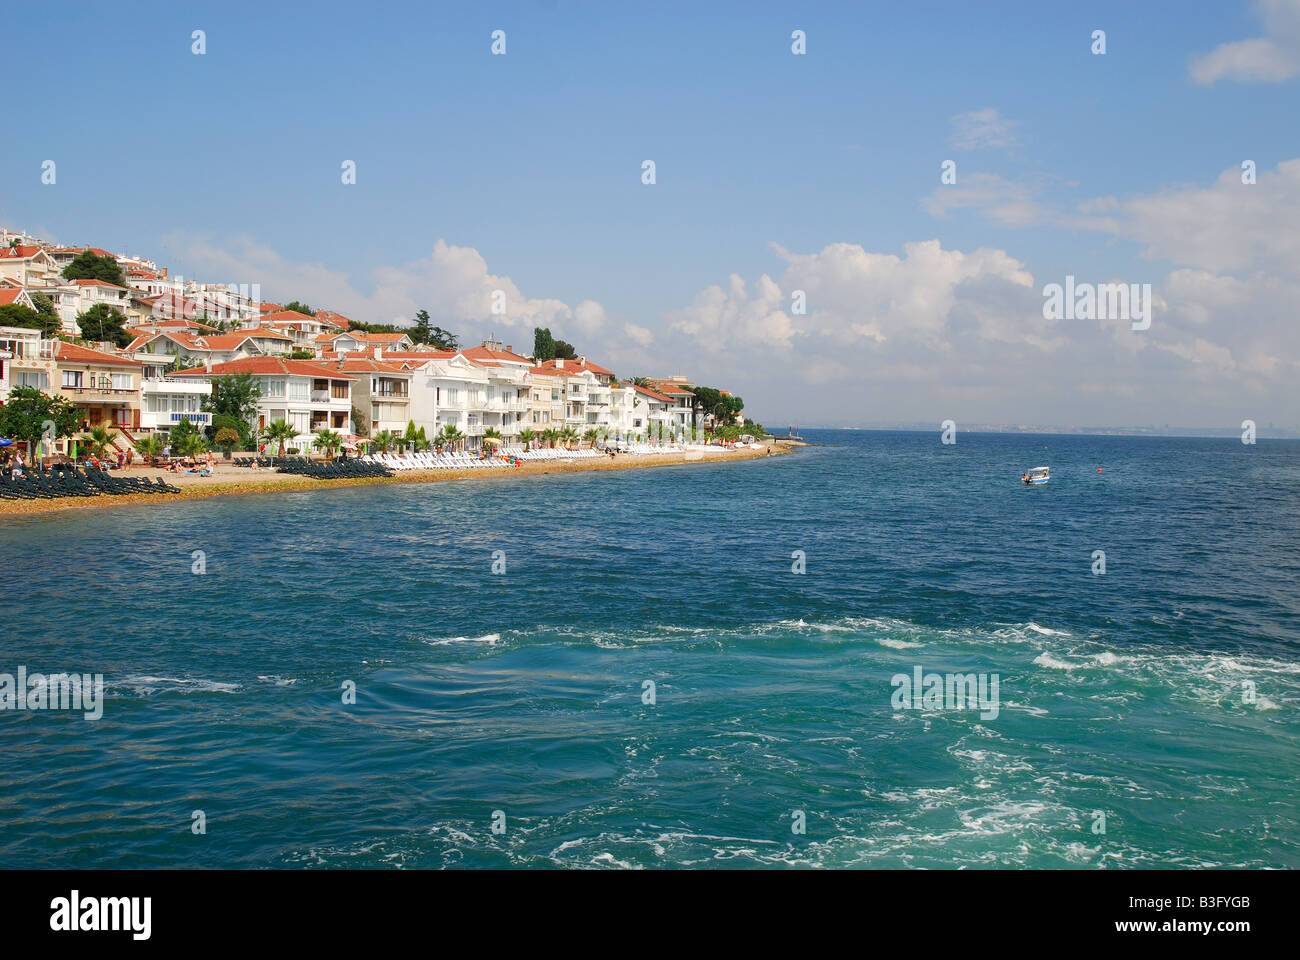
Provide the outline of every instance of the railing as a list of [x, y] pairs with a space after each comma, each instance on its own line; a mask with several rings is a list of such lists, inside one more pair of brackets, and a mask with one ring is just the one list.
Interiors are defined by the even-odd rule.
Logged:
[[134, 394], [138, 392], [137, 388], [119, 388], [88, 386], [77, 387], [64, 385], [60, 388], [66, 392], [78, 395], [94, 395], [107, 396], [111, 398]]

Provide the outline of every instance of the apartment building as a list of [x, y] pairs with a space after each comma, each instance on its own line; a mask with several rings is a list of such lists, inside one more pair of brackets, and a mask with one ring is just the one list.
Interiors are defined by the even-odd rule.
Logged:
[[12, 388], [24, 387], [50, 392], [51, 386], [58, 379], [54, 351], [54, 341], [42, 340], [40, 331], [32, 328], [12, 327], [0, 327], [0, 403], [6, 402]]
[[143, 364], [129, 357], [105, 352], [57, 340], [52, 346], [57, 374], [57, 390], [49, 391], [70, 400], [78, 407], [82, 430], [108, 423], [128, 430], [139, 426], [141, 387]]
[[342, 433], [351, 433], [352, 388], [358, 377], [329, 365], [313, 361], [297, 361], [279, 357], [247, 357], [240, 359], [167, 374], [167, 380], [203, 380], [210, 383], [214, 378], [236, 374], [249, 374], [254, 377], [260, 392], [253, 426], [261, 433], [275, 420], [284, 420], [292, 425], [296, 432], [293, 444], [306, 449], [317, 431], [327, 429]]
[[[366, 435], [372, 437], [383, 430], [401, 434], [414, 419], [411, 410], [411, 372], [398, 364], [382, 360], [375, 357], [349, 356], [327, 365], [357, 378], [353, 388], [353, 403], [365, 418]], [[431, 432], [426, 426], [426, 436]]]

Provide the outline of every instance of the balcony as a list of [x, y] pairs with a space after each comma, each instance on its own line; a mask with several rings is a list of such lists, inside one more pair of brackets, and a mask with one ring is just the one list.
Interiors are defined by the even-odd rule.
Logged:
[[89, 402], [103, 402], [107, 403], [131, 401], [139, 396], [138, 388], [117, 389], [106, 387], [102, 388], [91, 386], [78, 387], [62, 386], [61, 391], [71, 399]]

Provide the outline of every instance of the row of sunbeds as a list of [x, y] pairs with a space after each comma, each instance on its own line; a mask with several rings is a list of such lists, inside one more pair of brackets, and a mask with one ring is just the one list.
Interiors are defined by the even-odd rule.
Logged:
[[179, 489], [158, 478], [110, 476], [107, 472], [96, 468], [87, 468], [83, 471], [70, 464], [58, 464], [51, 468], [27, 467], [19, 476], [13, 476], [7, 471], [0, 475], [0, 499], [52, 499], [70, 497], [91, 497], [103, 495], [156, 494], [177, 493]]

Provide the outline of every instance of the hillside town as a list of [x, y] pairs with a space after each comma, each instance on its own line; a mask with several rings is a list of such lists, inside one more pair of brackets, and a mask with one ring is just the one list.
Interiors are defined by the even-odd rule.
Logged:
[[496, 450], [720, 441], [762, 428], [745, 420], [741, 398], [677, 375], [622, 377], [539, 328], [531, 345], [518, 347], [492, 336], [471, 347], [430, 322], [423, 310], [406, 327], [359, 322], [328, 309], [261, 301], [257, 284], [203, 283], [176, 276], [154, 261], [92, 247], [58, 246], [27, 234], [2, 231], [0, 235], [0, 406], [34, 391], [66, 401], [38, 434], [8, 430], [11, 452], [33, 457], [76, 457], [90, 445], [101, 457], [168, 448], [179, 434], [228, 449], [332, 454], [340, 450], [436, 449], [482, 453]]

